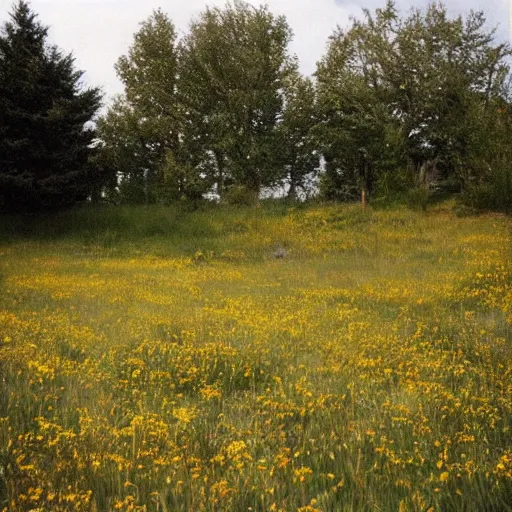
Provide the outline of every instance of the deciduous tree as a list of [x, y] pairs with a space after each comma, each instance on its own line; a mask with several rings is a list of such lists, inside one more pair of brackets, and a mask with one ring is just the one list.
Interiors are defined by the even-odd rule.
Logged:
[[332, 177], [330, 191], [335, 194], [341, 183], [355, 189], [360, 175], [358, 163], [363, 152], [373, 170], [376, 181], [386, 183], [400, 181], [392, 178], [407, 169], [416, 183], [425, 185], [433, 180], [450, 184], [451, 189], [464, 186], [468, 165], [491, 155], [475, 154], [475, 148], [482, 146], [475, 140], [488, 141], [489, 130], [483, 130], [478, 118], [491, 116], [496, 121], [496, 106], [507, 94], [508, 57], [511, 53], [509, 45], [495, 43], [493, 32], [485, 29], [485, 19], [483, 13], [472, 13], [465, 17], [450, 18], [443, 4], [433, 3], [425, 10], [414, 9], [402, 19], [393, 3], [389, 1], [385, 8], [364, 12], [363, 20], [355, 20], [347, 31], [338, 29], [331, 38], [327, 54], [319, 64], [317, 72], [321, 120], [318, 129], [327, 164], [327, 178]]
[[168, 202], [183, 196], [196, 196], [198, 186], [205, 191], [208, 187], [198, 165], [199, 160], [191, 144], [185, 145], [185, 135], [187, 131], [183, 109], [178, 93], [178, 59], [177, 36], [174, 24], [162, 11], [158, 10], [141, 24], [127, 55], [121, 56], [116, 65], [117, 73], [125, 87], [124, 95], [118, 97], [100, 123], [100, 133], [103, 144], [102, 158], [118, 176], [121, 196], [124, 201], [139, 203]]
[[284, 110], [277, 128], [279, 145], [276, 149], [278, 157], [281, 161], [284, 173], [283, 180], [289, 198], [295, 199], [300, 195], [307, 195], [314, 189], [317, 172], [320, 165], [318, 152], [312, 129], [316, 123], [317, 115], [316, 94], [314, 85], [312, 80], [295, 72], [288, 80], [284, 88]]
[[217, 189], [221, 195], [228, 183], [240, 184], [257, 193], [261, 187], [275, 184], [281, 177], [276, 155], [276, 127], [283, 108], [283, 87], [288, 76], [296, 70], [296, 63], [287, 50], [292, 34], [284, 16], [275, 16], [265, 7], [255, 8], [241, 1], [236, 1], [223, 8], [209, 8], [190, 24], [190, 30], [181, 45], [180, 84], [179, 89], [187, 117], [188, 135], [201, 149], [201, 154], [209, 160], [213, 159]]

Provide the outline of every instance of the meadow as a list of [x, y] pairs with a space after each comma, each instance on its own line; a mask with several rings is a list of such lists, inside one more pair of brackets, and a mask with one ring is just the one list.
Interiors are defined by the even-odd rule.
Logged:
[[258, 208], [208, 208], [192, 212], [170, 208], [121, 208], [83, 209], [42, 218], [2, 217], [0, 223], [0, 510], [8, 511], [315, 512], [387, 511], [512, 511], [512, 279], [510, 219], [496, 215], [457, 217], [448, 203], [424, 213], [401, 208], [362, 210], [359, 205], [262, 206]]

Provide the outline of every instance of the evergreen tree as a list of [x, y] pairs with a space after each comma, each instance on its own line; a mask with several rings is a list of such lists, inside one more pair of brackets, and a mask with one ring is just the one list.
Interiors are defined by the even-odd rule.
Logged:
[[64, 54], [56, 47], [47, 45], [48, 28], [39, 22], [27, 3], [23, 0], [14, 6], [10, 21], [6, 22], [0, 34], [0, 211], [21, 211], [63, 207], [86, 198], [94, 192], [103, 176], [92, 170], [90, 160], [95, 133], [93, 129], [86, 129], [86, 125], [94, 116], [100, 106], [101, 96], [98, 88], [83, 90], [80, 82], [83, 72], [75, 70], [73, 55]]

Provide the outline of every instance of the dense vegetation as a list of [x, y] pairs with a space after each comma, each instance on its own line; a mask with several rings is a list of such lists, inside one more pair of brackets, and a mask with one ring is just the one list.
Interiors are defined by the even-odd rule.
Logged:
[[1, 226], [0, 261], [4, 293], [0, 297], [0, 508], [9, 511], [265, 511], [336, 512], [340, 511], [497, 512], [512, 510], [512, 385], [510, 223], [504, 216], [455, 217], [448, 208], [434, 207], [428, 214], [402, 209], [376, 211], [353, 206], [293, 208], [273, 205], [256, 209], [217, 208], [187, 213], [172, 207], [81, 209], [40, 219], [11, 219]]
[[[439, 200], [453, 193], [473, 209], [510, 210], [512, 194], [509, 45], [496, 42], [481, 13], [450, 19], [441, 3], [400, 16], [391, 2], [334, 33], [313, 77], [302, 77], [296, 58], [288, 52], [292, 34], [285, 18], [240, 1], [203, 11], [180, 38], [172, 21], [160, 9], [142, 23], [127, 54], [115, 66], [126, 89], [99, 119], [100, 91], [82, 88], [72, 57], [47, 44], [48, 31], [21, 0], [0, 35], [0, 472], [0, 511], [5, 512], [123, 511], [420, 512], [500, 512], [512, 510], [512, 280], [509, 219], [499, 213], [457, 218], [455, 203]], [[260, 199], [270, 191], [296, 199], [316, 195], [333, 203]], [[370, 198], [370, 207], [342, 204], [361, 197]], [[220, 204], [204, 200], [215, 194]]]
[[510, 45], [496, 41], [493, 32], [487, 29], [483, 12], [450, 18], [443, 4], [433, 3], [424, 10], [415, 9], [402, 17], [392, 2], [335, 31], [313, 77], [301, 76], [297, 58], [288, 51], [292, 33], [285, 18], [237, 0], [222, 7], [207, 8], [180, 38], [171, 19], [160, 9], [142, 23], [127, 54], [120, 57], [115, 68], [125, 89], [97, 122], [96, 131], [82, 128], [98, 109], [98, 90], [81, 91], [72, 58], [44, 45], [47, 34], [23, 0], [16, 7], [0, 38], [0, 106], [2, 209], [9, 210], [69, 204], [85, 198], [121, 203], [169, 204], [186, 199], [195, 202], [212, 193], [225, 202], [246, 203], [255, 202], [263, 191], [273, 190], [294, 198], [321, 194], [325, 199], [347, 201], [364, 194], [373, 198], [405, 196], [422, 205], [432, 192], [457, 193], [469, 206], [506, 210], [512, 205], [510, 80]]
[[97, 112], [101, 102], [101, 96], [98, 89], [81, 90], [80, 81], [83, 72], [75, 71], [72, 55], [63, 55], [56, 47], [47, 45], [48, 28], [40, 24], [25, 2], [20, 2], [13, 12], [11, 21], [6, 23], [0, 36], [0, 211], [18, 211], [60, 208], [87, 198], [95, 188], [103, 184], [90, 164], [91, 151], [90, 146], [95, 137], [94, 131], [85, 128], [85, 124]]

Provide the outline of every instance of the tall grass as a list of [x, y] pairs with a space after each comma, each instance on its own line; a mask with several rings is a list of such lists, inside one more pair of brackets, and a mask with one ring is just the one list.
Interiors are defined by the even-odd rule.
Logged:
[[512, 308], [509, 220], [499, 216], [459, 218], [443, 205], [424, 213], [398, 208], [376, 211], [355, 206], [290, 206], [283, 203], [247, 208], [209, 208], [193, 211], [163, 208], [83, 209], [45, 217], [1, 219], [0, 269], [3, 276], [0, 317], [0, 510], [191, 511], [507, 511], [512, 504]]

